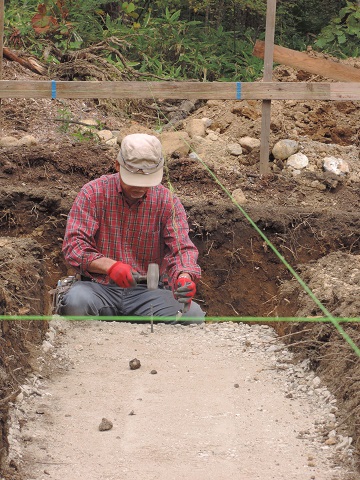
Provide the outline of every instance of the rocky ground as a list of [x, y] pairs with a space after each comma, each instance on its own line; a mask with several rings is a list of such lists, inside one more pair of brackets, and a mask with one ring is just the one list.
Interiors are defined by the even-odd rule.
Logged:
[[66, 322], [57, 317], [52, 323], [38, 358], [37, 369], [28, 378], [10, 412], [10, 463], [19, 466], [27, 479], [39, 480], [45, 477], [59, 480], [64, 478], [98, 480], [144, 478], [155, 479], [222, 479], [234, 477], [244, 480], [267, 479], [293, 479], [340, 480], [356, 478], [352, 441], [337, 418], [337, 401], [322, 381], [309, 367], [309, 360], [298, 363], [270, 326], [230, 323], [187, 326], [154, 325], [152, 333], [150, 325], [108, 322]]
[[[359, 195], [360, 179], [358, 102], [273, 102], [270, 142], [272, 148], [283, 140], [296, 142], [296, 154], [302, 154], [299, 165], [275, 150], [270, 156], [271, 174], [265, 177], [259, 175], [259, 145], [261, 117], [261, 102], [197, 101], [192, 105], [164, 100], [156, 104], [143, 102], [28, 100], [2, 99], [1, 108], [0, 167], [1, 240], [0, 311], [2, 315], [47, 314], [51, 312], [50, 292], [59, 278], [70, 273], [62, 258], [61, 245], [67, 214], [76, 193], [85, 182], [102, 174], [112, 172], [119, 141], [124, 134], [141, 131], [159, 134], [167, 154], [167, 172], [164, 180], [180, 197], [188, 211], [192, 237], [199, 249], [203, 276], [198, 288], [198, 299], [209, 316], [316, 316], [321, 313], [291, 278], [291, 274], [221, 187], [220, 183], [231, 193], [257, 226], [314, 290], [319, 298], [335, 316], [358, 316], [358, 311]], [[348, 426], [341, 438], [351, 437], [355, 453], [360, 451], [358, 407], [359, 358], [332, 325], [275, 323], [273, 328], [289, 343], [298, 358], [310, 360], [310, 366], [337, 399], [339, 423]], [[34, 321], [2, 321], [0, 363], [2, 440], [0, 446], [4, 458], [8, 447], [7, 405], [20, 393], [28, 375], [35, 367], [38, 346], [47, 331], [47, 323]], [[280, 81], [319, 81], [305, 73], [278, 67], [274, 77]], [[4, 63], [5, 79], [40, 78], [11, 63]], [[355, 323], [344, 327], [358, 345], [359, 331]], [[334, 158], [329, 169], [325, 167], [325, 158]], [[160, 110], [163, 114], [159, 120], [153, 113]], [[96, 128], [83, 126], [91, 121], [96, 124]], [[359, 66], [359, 59], [352, 59], [352, 65]], [[337, 432], [336, 442], [341, 445], [342, 441]]]

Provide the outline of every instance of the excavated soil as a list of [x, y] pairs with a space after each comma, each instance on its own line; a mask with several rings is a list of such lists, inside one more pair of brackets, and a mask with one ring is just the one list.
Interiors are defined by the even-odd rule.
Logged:
[[[297, 139], [314, 168], [293, 177], [281, 164], [264, 178], [259, 175], [259, 151], [244, 153], [241, 160], [227, 153], [226, 146], [243, 136], [260, 137], [261, 102], [210, 101], [197, 103], [192, 118], [210, 118], [213, 122], [210, 128], [216, 136], [211, 142], [195, 144], [195, 149], [217, 177], [218, 183], [203, 165], [189, 156], [174, 155], [169, 159], [164, 184], [171, 185], [188, 211], [192, 239], [199, 249], [203, 276], [198, 288], [197, 298], [209, 316], [316, 316], [322, 313], [303, 294], [289, 271], [223, 190], [219, 182], [230, 192], [241, 188], [246, 197], [245, 211], [291, 266], [295, 268], [334, 315], [355, 317], [359, 315], [358, 270], [360, 244], [359, 102], [273, 102], [270, 144], [285, 138]], [[0, 266], [0, 315], [46, 315], [51, 313], [50, 291], [61, 277], [72, 273], [63, 262], [61, 246], [68, 211], [77, 192], [84, 183], [103, 174], [113, 173], [117, 149], [75, 133], [76, 125], [71, 123], [66, 131], [60, 121], [66, 110], [77, 122], [92, 116], [109, 129], [121, 131], [142, 131], [156, 126], [145, 105], [104, 103], [92, 101], [25, 100], [3, 99], [1, 107], [2, 136], [34, 135], [38, 141], [34, 146], [0, 147]], [[309, 358], [318, 375], [323, 375], [336, 397], [357, 449], [360, 454], [359, 391], [360, 366], [358, 357], [332, 325], [294, 324], [275, 324], [276, 331], [285, 337], [299, 356]], [[7, 404], [19, 393], [19, 386], [32, 367], [32, 359], [47, 330], [47, 322], [2, 320], [0, 340], [0, 417], [1, 427], [0, 452], [4, 458], [7, 448]], [[321, 171], [318, 163], [326, 155], [342, 156], [350, 165], [350, 175], [341, 177]], [[291, 81], [318, 80], [280, 66], [275, 75], [278, 80]], [[4, 66], [8, 78], [38, 78], [9, 63]], [[358, 344], [360, 335], [358, 325], [353, 324], [345, 329]], [[137, 121], [128, 118], [131, 111], [135, 112]], [[16, 478], [13, 470], [8, 478]]]

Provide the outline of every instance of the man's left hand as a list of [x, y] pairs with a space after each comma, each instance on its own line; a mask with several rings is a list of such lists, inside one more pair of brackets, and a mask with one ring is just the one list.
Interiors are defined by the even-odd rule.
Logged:
[[194, 282], [190, 278], [179, 276], [175, 282], [176, 288], [174, 292], [174, 296], [178, 301], [178, 302], [190, 305], [191, 301], [195, 295], [196, 291], [196, 286]]

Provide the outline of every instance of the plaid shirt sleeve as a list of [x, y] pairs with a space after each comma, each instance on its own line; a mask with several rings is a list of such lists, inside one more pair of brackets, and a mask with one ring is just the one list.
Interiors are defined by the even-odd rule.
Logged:
[[190, 274], [194, 282], [198, 281], [201, 275], [201, 271], [200, 267], [197, 263], [198, 253], [197, 249], [189, 237], [189, 228], [185, 210], [179, 199], [169, 192], [170, 198], [168, 204], [168, 214], [165, 222], [163, 231], [165, 246], [165, 252], [164, 261], [166, 265], [168, 273], [173, 283], [177, 277], [181, 272], [186, 272]]
[[89, 194], [89, 189], [86, 185], [78, 194], [68, 215], [67, 226], [63, 244], [63, 251], [65, 258], [69, 264], [82, 274], [91, 275], [88, 271], [88, 267], [91, 262], [104, 256], [99, 251], [95, 239], [95, 235], [99, 227], [99, 222], [97, 216], [97, 209], [95, 208], [93, 196]]

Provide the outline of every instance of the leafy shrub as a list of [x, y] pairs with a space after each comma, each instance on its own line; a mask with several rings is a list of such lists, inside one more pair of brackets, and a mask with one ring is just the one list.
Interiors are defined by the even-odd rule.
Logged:
[[107, 35], [112, 36], [118, 36], [127, 41], [129, 45], [127, 55], [140, 72], [149, 72], [164, 78], [180, 79], [191, 79], [213, 81], [232, 81], [239, 80], [248, 81], [259, 76], [263, 63], [252, 56], [253, 42], [251, 29], [240, 35], [239, 32], [225, 31], [222, 26], [218, 28], [206, 29], [200, 21], [181, 20], [181, 11], [172, 12], [167, 8], [160, 18], [152, 18], [150, 12], [145, 18], [142, 24], [130, 29], [118, 23], [107, 20]]
[[350, 56], [357, 57], [360, 53], [360, 6], [353, 2], [347, 1], [345, 7], [341, 9], [338, 16], [332, 19], [329, 25], [323, 28], [315, 43], [315, 46], [322, 49], [326, 49], [331, 54], [345, 57]]

